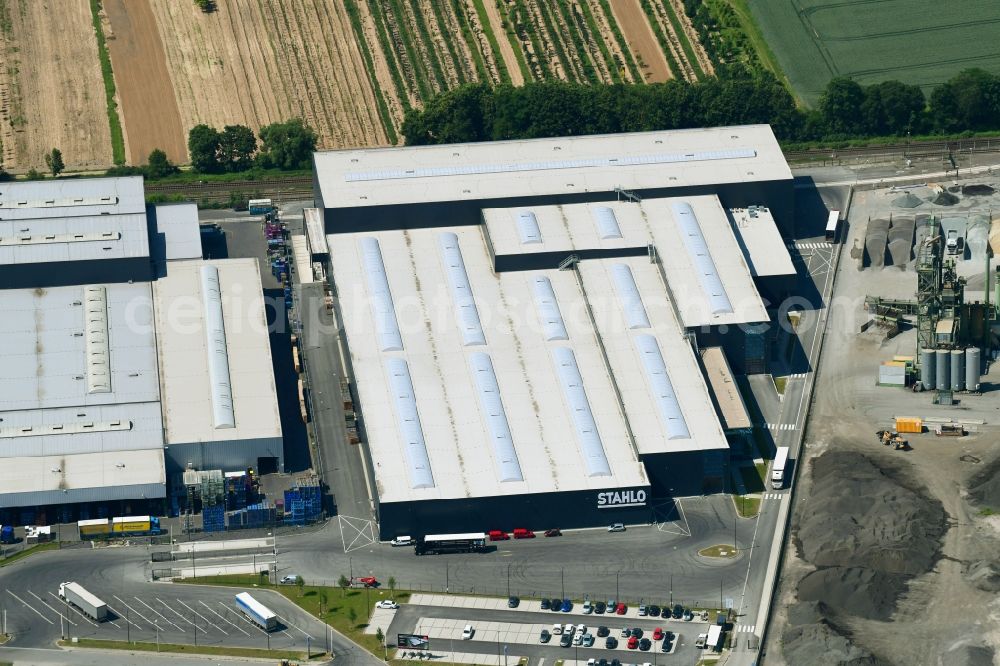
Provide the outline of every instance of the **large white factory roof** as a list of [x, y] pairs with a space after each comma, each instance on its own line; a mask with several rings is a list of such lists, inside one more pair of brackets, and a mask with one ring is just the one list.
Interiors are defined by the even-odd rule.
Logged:
[[0, 182], [0, 220], [14, 220], [140, 214], [145, 213], [145, 200], [142, 176], [132, 177], [84, 179], [65, 179], [36, 181]]
[[177, 261], [169, 263], [167, 276], [153, 283], [160, 365], [160, 379], [166, 444], [281, 437], [281, 430], [259, 267], [257, 259], [227, 259], [207, 261]]
[[[648, 483], [637, 454], [728, 448], [697, 366], [664, 294], [657, 267], [644, 259], [582, 261], [582, 287], [573, 271], [526, 271], [495, 273], [479, 226], [333, 235], [328, 237], [333, 270], [381, 502], [471, 497], [638, 486]], [[649, 299], [648, 326], [631, 329], [626, 325], [636, 313], [634, 294], [616, 292], [612, 275], [623, 266], [632, 272], [637, 290]], [[597, 336], [607, 348], [610, 373]], [[589, 300], [597, 321], [597, 330], [586, 306]]]
[[91, 261], [125, 258], [141, 258], [149, 256], [149, 247], [146, 218], [142, 212], [118, 215], [95, 215], [76, 217], [0, 220], [0, 264], [9, 265], [51, 262]]
[[760, 277], [794, 275], [796, 271], [784, 241], [777, 229], [773, 216], [768, 208], [758, 206], [750, 208], [731, 209], [729, 213], [732, 224], [753, 276]]
[[153, 212], [155, 226], [152, 230], [154, 247], [153, 256], [158, 260], [198, 259], [202, 257], [202, 249], [197, 207], [195, 203], [168, 203], [156, 205]]
[[69, 501], [93, 501], [165, 497], [165, 480], [164, 457], [162, 448], [132, 451], [121, 451], [68, 455], [7, 458], [0, 465], [0, 507], [59, 503]]
[[0, 290], [0, 346], [3, 356], [0, 366], [0, 414], [7, 411], [120, 404], [157, 401], [159, 397], [156, 350], [152, 317], [150, 284], [110, 284], [31, 289]]
[[617, 189], [635, 190], [791, 179], [791, 174], [769, 125], [744, 126], [426, 146], [314, 152], [316, 178], [326, 208], [347, 208], [400, 204], [607, 192]]
[[[483, 216], [491, 247], [496, 256], [542, 253], [571, 253], [584, 250], [618, 250], [655, 245], [669, 283], [669, 288], [686, 327], [767, 321], [767, 314], [726, 214], [715, 195], [645, 199], [636, 204], [627, 201], [507, 208], [484, 209]], [[779, 242], [772, 252], [788, 254], [784, 244]]]

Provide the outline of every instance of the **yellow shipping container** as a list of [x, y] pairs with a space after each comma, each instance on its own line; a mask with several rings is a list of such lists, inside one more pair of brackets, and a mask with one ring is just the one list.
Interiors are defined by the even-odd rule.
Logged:
[[922, 419], [917, 417], [896, 417], [896, 430], [901, 433], [921, 433], [923, 429]]
[[125, 519], [115, 518], [113, 525], [113, 533], [120, 533], [145, 532], [150, 530], [150, 522], [148, 518], [144, 519]]
[[81, 537], [104, 535], [110, 533], [110, 519], [92, 519], [86, 520], [78, 521], [79, 532]]

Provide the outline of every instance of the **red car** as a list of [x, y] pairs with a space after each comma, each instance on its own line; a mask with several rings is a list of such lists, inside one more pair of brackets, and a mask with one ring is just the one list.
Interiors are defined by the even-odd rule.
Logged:
[[376, 578], [371, 576], [366, 577], [361, 577], [355, 578], [355, 581], [367, 587], [378, 587], [379, 584]]
[[617, 615], [623, 615], [626, 613], [627, 607], [624, 603], [618, 603], [616, 607], [615, 612]]
[[513, 535], [514, 539], [520, 539], [535, 538], [536, 534], [532, 531], [524, 528], [515, 528], [513, 531]]
[[509, 540], [510, 536], [506, 532], [499, 530], [489, 530], [488, 534], [490, 541], [496, 541]]
[[632, 636], [628, 639], [627, 646], [628, 649], [637, 649], [639, 642], [639, 638], [635, 636]]
[[662, 628], [658, 627], [654, 629], [652, 637], [654, 641], [660, 641], [663, 637], [663, 632]]

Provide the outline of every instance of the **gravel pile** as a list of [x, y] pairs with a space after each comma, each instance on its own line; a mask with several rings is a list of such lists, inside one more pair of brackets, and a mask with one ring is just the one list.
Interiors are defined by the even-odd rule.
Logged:
[[891, 201], [894, 206], [904, 208], [914, 208], [923, 204], [923, 200], [909, 192]]
[[884, 264], [886, 247], [890, 223], [889, 219], [872, 219], [868, 223], [865, 242], [865, 248], [868, 258], [867, 264], [873, 267], [882, 267]]
[[978, 589], [987, 592], [993, 593], [1000, 592], [1000, 562], [983, 560], [979, 560], [969, 564], [965, 572], [965, 576], [969, 583]]
[[954, 648], [941, 655], [941, 663], [947, 666], [994, 666], [994, 650], [990, 647], [970, 645], [962, 645]]
[[877, 570], [854, 567], [831, 567], [818, 570], [805, 576], [798, 584], [798, 598], [802, 601], [821, 601], [832, 607], [847, 610], [852, 614], [869, 619], [880, 620], [889, 620], [895, 608], [896, 599], [905, 591], [908, 576], [901, 574], [888, 574]]
[[783, 634], [782, 651], [788, 664], [816, 666], [888, 666], [887, 662], [879, 659], [863, 648], [854, 644], [848, 637], [838, 631], [827, 623], [823, 622], [790, 627]]
[[963, 185], [961, 189], [963, 195], [970, 196], [986, 196], [994, 194], [997, 191], [992, 186], [982, 184]]
[[935, 196], [928, 199], [929, 202], [936, 205], [945, 206], [953, 206], [959, 202], [959, 197], [951, 193], [944, 191], [942, 191]]
[[915, 217], [894, 216], [887, 234], [889, 253], [893, 264], [902, 268], [910, 261], [914, 238]]
[[967, 485], [970, 498], [976, 503], [982, 506], [1000, 508], [1000, 458], [997, 459], [988, 464], [971, 477]]

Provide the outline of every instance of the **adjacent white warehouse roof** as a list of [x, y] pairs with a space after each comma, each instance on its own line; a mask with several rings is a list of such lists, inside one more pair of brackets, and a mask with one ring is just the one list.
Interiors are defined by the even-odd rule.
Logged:
[[[648, 484], [637, 455], [729, 448], [696, 359], [671, 306], [658, 267], [645, 257], [581, 261], [579, 282], [573, 271], [544, 270], [494, 273], [480, 226], [330, 235], [331, 258], [381, 502], [472, 497], [632, 486]], [[391, 322], [399, 344], [383, 345], [380, 323]]]
[[796, 271], [784, 241], [777, 229], [773, 216], [768, 208], [758, 206], [750, 209], [745, 208], [731, 209], [729, 213], [731, 221], [753, 276], [762, 277], [794, 275]]
[[168, 203], [156, 205], [154, 211], [155, 229], [152, 228], [154, 249], [153, 255], [159, 260], [198, 259], [202, 257], [202, 249], [197, 208], [195, 203]]
[[0, 365], [0, 416], [6, 411], [154, 402], [159, 398], [156, 347], [150, 284], [112, 284], [34, 289], [0, 290], [0, 347], [2, 354]]
[[[655, 245], [685, 327], [767, 321], [767, 314], [729, 220], [716, 195], [645, 199], [639, 203], [612, 202], [485, 209], [482, 213], [490, 244], [496, 256], [542, 253], [571, 253], [582, 250], [620, 250]], [[528, 213], [534, 222], [531, 243], [522, 242], [521, 225]], [[770, 251], [787, 256], [787, 250], [774, 228], [779, 241]]]
[[792, 179], [791, 174], [769, 125], [745, 126], [427, 146], [314, 152], [316, 179], [326, 208], [337, 208], [599, 192], [611, 192], [618, 188], [633, 190]]
[[[91, 453], [128, 450], [163, 449], [162, 419], [158, 402], [137, 403], [0, 412], [0, 458]], [[8, 463], [0, 459], [0, 465]]]
[[208, 260], [170, 262], [167, 276], [153, 283], [160, 362], [160, 382], [166, 445], [210, 441], [224, 441], [282, 437], [259, 268], [257, 259]]
[[84, 179], [67, 179], [36, 181], [0, 182], [0, 220], [14, 220], [138, 214], [145, 213], [145, 200], [142, 176], [131, 177]]

